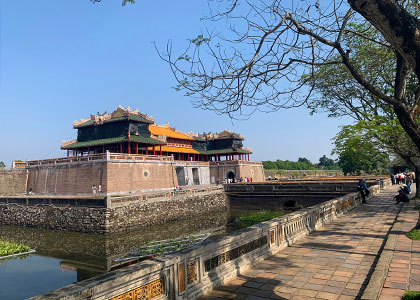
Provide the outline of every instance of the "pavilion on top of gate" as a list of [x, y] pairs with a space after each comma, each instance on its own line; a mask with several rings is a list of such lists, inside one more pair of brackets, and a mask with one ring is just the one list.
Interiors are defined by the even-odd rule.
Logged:
[[131, 110], [129, 107], [125, 109], [120, 106], [115, 111], [109, 114], [108, 113], [93, 115], [86, 119], [73, 122], [74, 128], [78, 130], [77, 139], [69, 142], [63, 142], [61, 149], [66, 150], [73, 152], [73, 156], [80, 155], [100, 153], [105, 153], [106, 150], [116, 153], [141, 154], [153, 154], [148, 152], [148, 147], [156, 148], [157, 146], [165, 144], [165, 142], [156, 137], [151, 136], [149, 129], [149, 124], [154, 124], [154, 119], [135, 110]]
[[252, 150], [244, 148], [242, 142], [244, 138], [238, 134], [226, 130], [220, 133], [197, 134], [181, 132], [168, 125], [156, 125], [153, 118], [134, 110], [118, 106], [117, 110], [109, 114], [108, 113], [93, 115], [86, 119], [73, 122], [74, 128], [78, 130], [77, 139], [69, 142], [63, 142], [60, 149], [66, 150], [69, 157], [71, 150], [73, 156], [108, 152], [119, 153], [164, 155], [173, 156], [175, 160], [190, 161], [248, 160]]

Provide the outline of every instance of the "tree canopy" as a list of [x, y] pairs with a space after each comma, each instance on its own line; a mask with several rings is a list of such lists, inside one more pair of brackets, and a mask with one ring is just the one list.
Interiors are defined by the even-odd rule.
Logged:
[[311, 163], [309, 159], [305, 158], [298, 158], [297, 162], [287, 160], [265, 161], [262, 162], [265, 169], [284, 170], [314, 170], [319, 169], [336, 170], [340, 169], [338, 165], [334, 161], [334, 160], [323, 155], [319, 160], [320, 162], [319, 164], [315, 164]]
[[362, 171], [369, 174], [372, 173], [379, 168], [379, 166], [384, 165], [388, 162], [389, 158], [387, 154], [379, 150], [370, 140], [365, 138], [362, 132], [362, 130], [354, 126], [348, 126], [343, 126], [340, 132], [336, 136], [334, 140], [335, 146], [334, 153], [338, 154], [338, 164], [343, 171], [344, 175], [350, 174], [355, 175], [360, 175]]
[[[350, 84], [360, 86], [358, 90], [344, 99], [337, 97], [327, 104], [333, 117], [344, 113], [356, 114], [362, 111], [366, 104], [379, 107], [388, 106], [394, 112], [402, 127], [420, 151], [420, 130], [418, 119], [420, 92], [418, 81], [420, 77], [420, 24], [418, 18], [418, 1], [377, 0], [293, 1], [252, 1], [231, 0], [227, 1], [209, 1], [211, 12], [207, 20], [224, 23], [223, 30], [209, 30], [193, 39], [184, 53], [173, 54], [170, 42], [165, 52], [160, 52], [161, 57], [169, 63], [178, 82], [177, 89], [185, 91], [186, 95], [194, 97], [197, 106], [231, 115], [251, 113], [255, 110], [274, 110], [304, 105], [315, 109], [324, 99], [319, 93], [319, 84], [330, 85], [331, 81], [314, 83], [315, 74], [323, 71], [323, 66], [334, 66], [338, 72], [345, 72]], [[392, 71], [385, 74], [378, 72], [382, 67]], [[360, 57], [372, 58], [368, 62]], [[355, 106], [362, 110], [352, 110]]]

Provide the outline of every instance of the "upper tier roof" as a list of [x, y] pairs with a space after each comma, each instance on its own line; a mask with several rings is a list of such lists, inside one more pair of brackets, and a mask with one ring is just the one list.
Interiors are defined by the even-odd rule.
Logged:
[[244, 140], [244, 137], [242, 136], [241, 135], [229, 130], [224, 130], [223, 132], [219, 133], [212, 133], [204, 134], [206, 133], [200, 134], [198, 134], [197, 137], [198, 138], [202, 140], [207, 140], [226, 139], [233, 139]]
[[154, 118], [141, 113], [137, 110], [131, 110], [130, 107], [123, 108], [120, 104], [115, 111], [110, 114], [106, 112], [103, 114], [92, 115], [88, 118], [73, 122], [74, 128], [81, 128], [90, 126], [101, 125], [105, 123], [115, 122], [119, 121], [130, 120], [143, 123], [154, 124]]

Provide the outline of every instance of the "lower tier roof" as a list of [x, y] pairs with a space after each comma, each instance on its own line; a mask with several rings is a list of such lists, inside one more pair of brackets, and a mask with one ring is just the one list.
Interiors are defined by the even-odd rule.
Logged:
[[[100, 139], [82, 142], [75, 141], [74, 143], [66, 145], [61, 147], [61, 149], [65, 150], [70, 149], [68, 150], [96, 146], [126, 142], [128, 141], [128, 137], [113, 137], [115, 138], [110, 138]], [[137, 142], [145, 144], [157, 145], [161, 145], [165, 144], [165, 142], [155, 139], [149, 137], [135, 136], [131, 136], [129, 140], [132, 142]]]

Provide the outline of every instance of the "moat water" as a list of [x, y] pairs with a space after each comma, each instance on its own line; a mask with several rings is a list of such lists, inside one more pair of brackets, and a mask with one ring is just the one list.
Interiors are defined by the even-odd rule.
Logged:
[[232, 209], [225, 212], [215, 213], [160, 225], [146, 227], [136, 230], [106, 235], [92, 234], [12, 226], [0, 226], [0, 240], [10, 241], [25, 244], [36, 250], [37, 253], [5, 260], [0, 259], [0, 299], [19, 300], [45, 293], [65, 286], [109, 271], [116, 266], [115, 259], [151, 241], [175, 238], [193, 234], [206, 233], [210, 232], [215, 235], [233, 231], [239, 228], [230, 225], [237, 217], [252, 214], [256, 210], [246, 210]]

